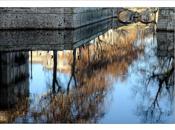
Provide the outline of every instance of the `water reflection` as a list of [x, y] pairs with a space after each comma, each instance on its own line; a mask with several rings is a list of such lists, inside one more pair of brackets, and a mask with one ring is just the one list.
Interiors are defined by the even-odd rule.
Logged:
[[[154, 40], [156, 39], [151, 39], [154, 41], [147, 43], [147, 47], [145, 47], [145, 55], [139, 58], [131, 68], [131, 75], [136, 77], [133, 79], [138, 82], [136, 83], [138, 84], [133, 84], [133, 86], [132, 90], [134, 91], [134, 95], [136, 96], [137, 104], [136, 114], [140, 117], [143, 123], [158, 123], [169, 122], [174, 123], [173, 113], [174, 105], [174, 93], [175, 95], [174, 88], [174, 47], [173, 49], [174, 44], [166, 44], [168, 43], [160, 40], [161, 39]], [[163, 45], [164, 47], [163, 52], [167, 46], [172, 46], [171, 50], [167, 50], [166, 53], [163, 54], [159, 47]], [[166, 34], [162, 39], [167, 40]], [[156, 34], [159, 38], [160, 33]], [[169, 119], [167, 118], [170, 117]]]
[[[60, 51], [56, 49], [49, 51], [30, 51], [29, 53], [25, 52], [5, 52], [8, 54], [13, 56], [18, 55], [14, 60], [17, 64], [17, 71], [19, 75], [26, 78], [20, 78], [20, 81], [29, 80], [29, 72], [30, 74], [30, 83], [24, 85], [24, 88], [18, 86], [19, 92], [15, 96], [19, 98], [12, 107], [10, 101], [16, 99], [10, 97], [4, 99], [4, 92], [13, 95], [13, 91], [7, 91], [8, 87], [1, 87], [0, 118], [0, 122], [35, 123], [42, 123], [46, 122], [51, 123], [174, 123], [174, 99], [175, 95], [174, 86], [174, 41], [170, 40], [172, 42], [167, 44], [169, 37], [163, 38], [161, 36], [167, 36], [167, 34], [155, 33], [152, 24], [148, 25], [138, 24], [133, 24], [117, 28], [113, 28], [109, 30], [102, 35], [97, 35], [96, 38], [89, 40], [86, 44], [82, 44], [69, 50]], [[1, 75], [13, 72], [2, 69], [4, 65], [8, 68], [10, 64], [4, 63], [4, 54], [2, 51], [1, 56]], [[6, 62], [13, 63], [13, 61], [6, 58]], [[6, 81], [2, 79], [0, 83], [2, 84]], [[25, 66], [21, 70], [19, 66]], [[5, 108], [4, 102], [8, 106]], [[29, 69], [29, 60], [31, 64]], [[20, 95], [24, 95], [23, 99]], [[23, 94], [22, 90], [26, 92]], [[17, 77], [13, 75], [12, 77]]]
[[16, 115], [22, 115], [26, 113], [26, 108], [28, 108], [28, 102], [27, 102], [29, 94], [29, 78], [28, 80], [29, 75], [28, 66], [28, 52], [0, 52], [0, 62], [1, 60], [0, 67], [0, 107], [2, 111], [3, 109], [2, 113], [0, 110], [0, 121], [3, 122], [7, 122], [5, 121], [12, 122], [16, 117]]

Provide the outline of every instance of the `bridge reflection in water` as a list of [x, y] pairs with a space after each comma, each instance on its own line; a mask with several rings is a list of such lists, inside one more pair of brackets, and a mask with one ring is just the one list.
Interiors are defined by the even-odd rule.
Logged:
[[106, 21], [106, 26], [100, 27], [100, 24], [92, 27], [71, 31], [1, 31], [0, 48], [1, 52], [0, 57], [1, 62], [0, 67], [0, 74], [2, 78], [0, 80], [0, 122], [33, 123], [42, 123], [46, 122], [51, 123], [175, 123], [174, 98], [175, 98], [174, 83], [174, 33], [156, 32], [154, 30], [152, 24], [147, 25], [139, 24], [138, 23], [125, 26], [117, 27], [110, 21]]

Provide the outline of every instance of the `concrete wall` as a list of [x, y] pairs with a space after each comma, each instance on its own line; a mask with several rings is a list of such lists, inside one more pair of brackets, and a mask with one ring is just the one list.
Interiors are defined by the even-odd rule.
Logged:
[[114, 13], [119, 9], [107, 8], [0, 8], [0, 29], [60, 29], [71, 28], [75, 28], [90, 24], [97, 22], [116, 16], [117, 13]]
[[157, 27], [158, 32], [159, 30], [168, 31], [174, 31], [175, 29], [175, 8], [171, 8], [167, 7], [169, 8], [159, 8], [159, 13]]

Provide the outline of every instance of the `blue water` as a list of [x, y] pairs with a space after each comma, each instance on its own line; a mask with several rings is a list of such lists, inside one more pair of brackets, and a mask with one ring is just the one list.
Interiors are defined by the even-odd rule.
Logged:
[[[112, 84], [109, 83], [110, 91], [108, 91], [104, 101], [101, 106], [104, 110], [104, 115], [99, 119], [98, 119], [97, 123], [175, 123], [174, 99], [174, 92], [173, 95], [173, 99], [170, 99], [170, 96], [166, 89], [163, 89], [160, 94], [160, 98], [158, 99], [160, 110], [156, 107], [155, 107], [152, 112], [153, 113], [149, 112], [149, 108], [158, 90], [158, 81], [154, 80], [150, 81], [147, 86], [147, 80], [153, 71], [159, 72], [163, 70], [161, 70], [160, 62], [156, 54], [157, 42], [153, 36], [151, 36], [144, 39], [144, 42], [141, 43], [137, 42], [137, 46], [140, 44], [144, 44], [145, 48], [143, 54], [139, 55], [137, 59], [132, 62], [128, 67], [127, 73], [123, 75], [119, 75], [115, 77], [108, 75], [103, 75], [108, 79], [112, 80]], [[51, 84], [52, 78], [52, 71], [44, 68], [42, 64], [32, 64], [33, 69], [32, 73], [33, 77], [30, 81], [30, 90], [31, 100], [36, 101], [36, 96], [40, 95], [40, 96], [45, 94], [52, 89], [48, 87], [48, 84]], [[60, 83], [65, 89], [68, 82], [71, 74], [60, 73], [62, 72], [56, 72]], [[175, 86], [170, 86], [173, 87]]]
[[[54, 71], [52, 67], [48, 68], [41, 62], [33, 62], [31, 65], [28, 61], [29, 69], [29, 84], [25, 86], [29, 88], [29, 95], [24, 98], [28, 106], [21, 110], [20, 108], [23, 108], [23, 104], [10, 107], [7, 112], [12, 113], [7, 116], [7, 122], [24, 123], [103, 123], [112, 124], [125, 123], [129, 124], [136, 123], [175, 123], [175, 105], [174, 76], [174, 58], [170, 52], [165, 49], [162, 51], [160, 46], [168, 46], [164, 42], [160, 42], [159, 36], [152, 33], [143, 36], [137, 31], [137, 36], [133, 43], [128, 44], [123, 41], [128, 39], [126, 38], [120, 39], [117, 30], [110, 30], [110, 33], [97, 38], [104, 38], [104, 39], [98, 41], [98, 39], [90, 41], [90, 44], [77, 48], [75, 53], [64, 51], [64, 57], [58, 56], [57, 63], [59, 64], [64, 63], [63, 68], [69, 68], [65, 71], [61, 71], [58, 69]], [[117, 45], [113, 40], [118, 38], [122, 44]], [[113, 39], [105, 42], [105, 37], [110, 38], [111, 33]], [[56, 72], [56, 82], [54, 79], [53, 72]], [[53, 61], [53, 54], [49, 60]], [[48, 54], [43, 58], [47, 58], [47, 56], [52, 54]], [[21, 101], [21, 98], [16, 101]], [[38, 51], [33, 51], [34, 53]], [[39, 58], [43, 56], [38, 56]]]

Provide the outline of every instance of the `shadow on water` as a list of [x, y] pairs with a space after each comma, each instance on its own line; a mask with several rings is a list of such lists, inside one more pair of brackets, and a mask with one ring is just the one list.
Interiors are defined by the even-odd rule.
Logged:
[[[29, 105], [28, 103], [29, 91], [29, 81], [28, 76], [29, 78], [28, 63], [28, 52], [0, 52], [0, 62], [1, 60], [0, 67], [0, 109], [4, 111], [0, 111], [0, 122], [4, 122], [8, 121], [9, 122], [13, 122], [17, 115], [18, 116], [27, 113], [27, 109]], [[10, 109], [10, 113], [9, 111]]]
[[[143, 25], [134, 24], [118, 28], [110, 29], [102, 35], [97, 35], [97, 37], [88, 41], [87, 43], [74, 48], [73, 50], [66, 50], [62, 51], [56, 50], [43, 51], [17, 52], [1, 52], [0, 57], [1, 63], [0, 70], [2, 79], [0, 81], [1, 86], [0, 97], [0, 122], [33, 123], [91, 123], [110, 122], [110, 118], [118, 123], [115, 119], [122, 118], [118, 116], [121, 112], [117, 110], [113, 112], [111, 109], [114, 103], [118, 103], [116, 107], [120, 107], [120, 105], [114, 97], [122, 92], [119, 91], [115, 91], [116, 88], [114, 84], [119, 80], [124, 83], [129, 81], [129, 74], [142, 74], [137, 80], [132, 80], [136, 85], [130, 84], [126, 90], [131, 96], [133, 91], [136, 102], [132, 99], [129, 103], [134, 105], [135, 111], [130, 111], [130, 108], [127, 108], [129, 113], [135, 114], [137, 117], [132, 119], [134, 122], [138, 116], [142, 123], [151, 123], [170, 122], [167, 117], [173, 113], [174, 89], [174, 55], [172, 55], [175, 47], [167, 47], [171, 50], [160, 49], [165, 45], [164, 42], [160, 41], [159, 33], [153, 35], [152, 27]], [[167, 106], [167, 110], [162, 108], [162, 103], [166, 104], [170, 102], [170, 106]], [[151, 44], [147, 44], [152, 37], [157, 38], [157, 42], [154, 40]], [[31, 78], [29, 82], [29, 69]], [[30, 69], [29, 67], [29, 60], [31, 63]], [[128, 96], [127, 94], [123, 93], [123, 96]], [[141, 65], [148, 63], [144, 67]], [[36, 68], [41, 65], [41, 69]], [[10, 95], [7, 99], [5, 95]], [[112, 116], [107, 116], [112, 112]], [[124, 123], [128, 123], [127, 118]], [[105, 120], [109, 118], [109, 122]], [[153, 52], [148, 52], [149, 49]], [[36, 90], [44, 88], [41, 90]]]

